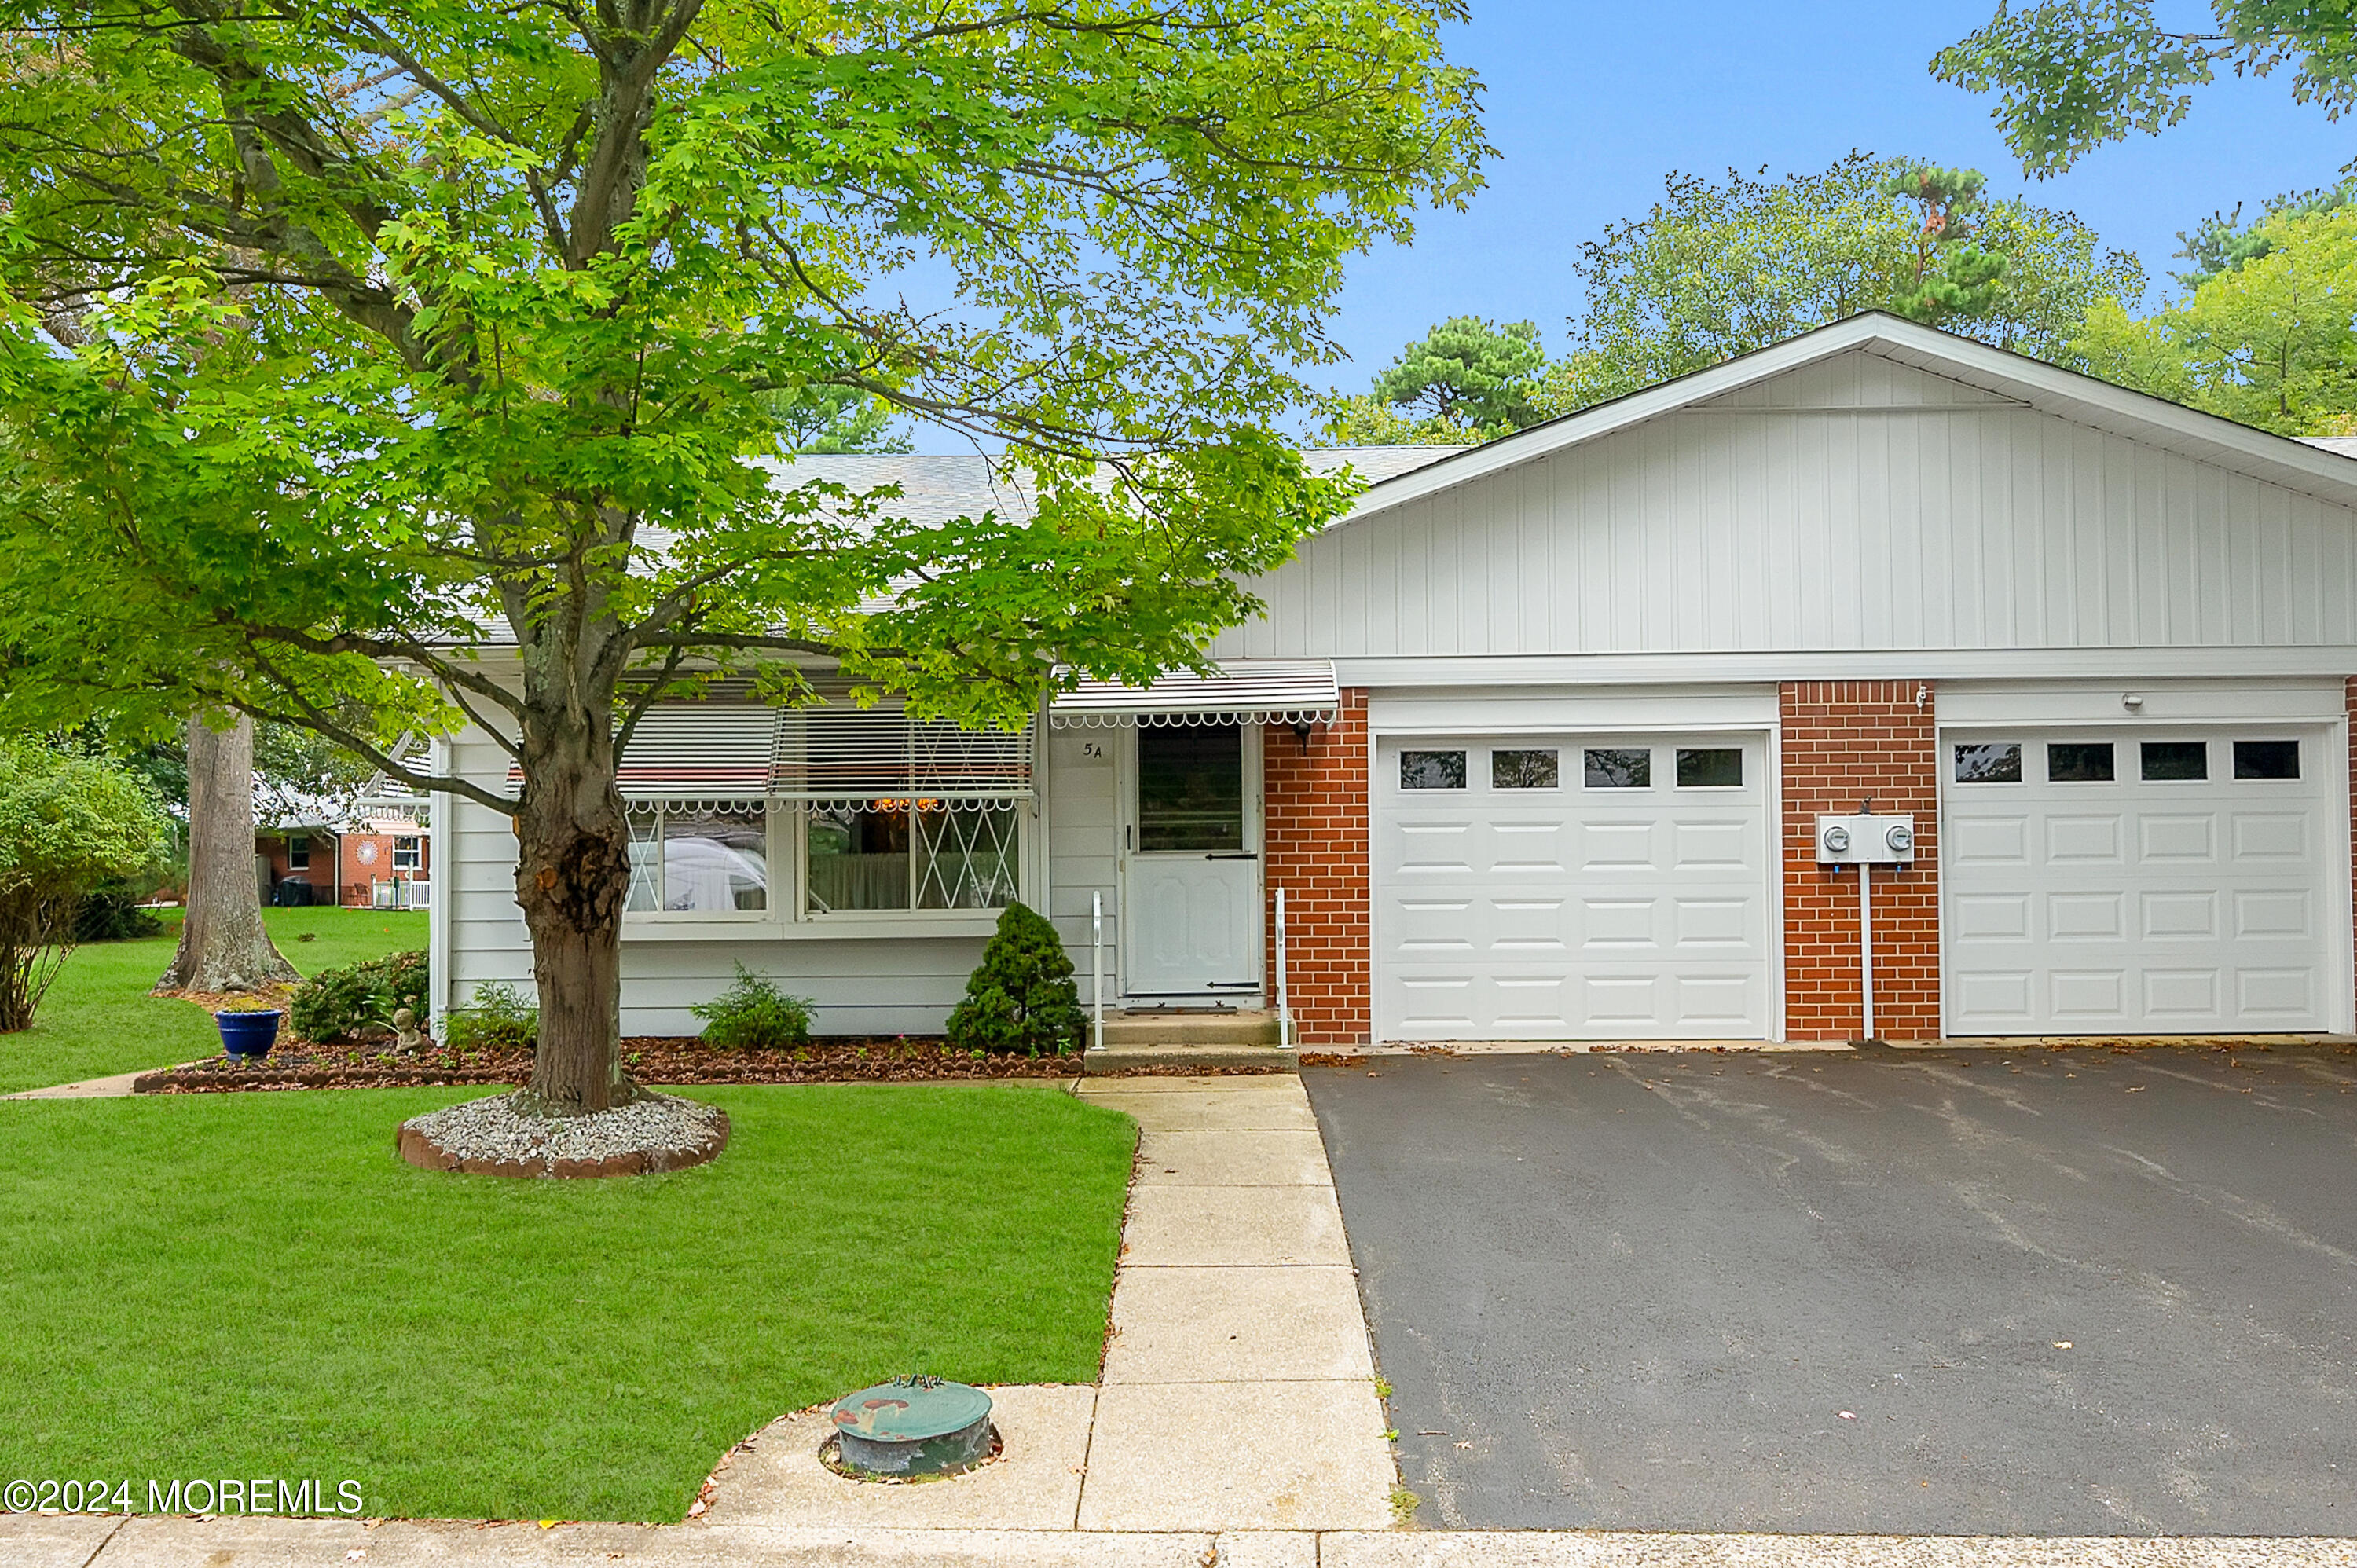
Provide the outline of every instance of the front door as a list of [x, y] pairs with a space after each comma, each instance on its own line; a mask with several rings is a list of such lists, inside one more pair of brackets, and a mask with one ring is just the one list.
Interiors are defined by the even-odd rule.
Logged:
[[1126, 990], [1133, 996], [1176, 996], [1257, 992], [1260, 979], [1260, 868], [1250, 753], [1252, 737], [1239, 723], [1140, 726], [1135, 733], [1135, 760], [1125, 874], [1127, 938]]

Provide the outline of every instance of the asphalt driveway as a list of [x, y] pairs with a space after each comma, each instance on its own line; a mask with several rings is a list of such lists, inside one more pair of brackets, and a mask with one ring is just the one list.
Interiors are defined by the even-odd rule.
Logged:
[[2233, 1052], [2200, 1048], [1394, 1058], [1302, 1073], [1324, 1133], [1400, 1441], [1403, 1478], [1437, 1526], [1924, 1532], [2357, 1534], [2357, 1051], [2286, 1047]]

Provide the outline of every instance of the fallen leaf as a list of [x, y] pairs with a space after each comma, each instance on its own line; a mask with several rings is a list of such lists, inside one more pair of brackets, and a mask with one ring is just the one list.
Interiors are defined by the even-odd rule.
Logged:
[[2073, 1348], [2073, 1342], [2069, 1340], [2059, 1340], [2051, 1342], [2052, 1348], [2066, 1350]]

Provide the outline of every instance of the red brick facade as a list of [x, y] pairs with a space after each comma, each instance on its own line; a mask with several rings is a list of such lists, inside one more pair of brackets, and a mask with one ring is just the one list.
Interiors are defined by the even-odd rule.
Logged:
[[1368, 713], [1365, 690], [1345, 689], [1335, 722], [1317, 726], [1303, 742], [1285, 726], [1269, 726], [1264, 736], [1264, 857], [1271, 911], [1267, 949], [1271, 999], [1275, 995], [1274, 895], [1286, 890], [1292, 1008], [1301, 1046], [1309, 1048], [1364, 1045], [1370, 1038], [1372, 973]]
[[1926, 682], [1787, 682], [1781, 688], [1783, 801], [1784, 938], [1787, 1037], [1795, 1040], [1855, 1038], [1861, 1026], [1857, 872], [1833, 873], [1816, 864], [1815, 819], [1822, 812], [1856, 812], [1869, 795], [1876, 811], [1915, 813], [1917, 863], [1904, 872], [1878, 868], [1873, 889], [1876, 1033], [1891, 1039], [1933, 1038], [1942, 1033], [1938, 868], [1938, 767], [1933, 694]]

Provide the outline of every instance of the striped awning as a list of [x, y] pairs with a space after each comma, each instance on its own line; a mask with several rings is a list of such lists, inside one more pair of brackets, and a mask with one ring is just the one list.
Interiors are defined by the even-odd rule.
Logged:
[[1216, 677], [1188, 671], [1169, 673], [1143, 689], [1104, 682], [1082, 682], [1071, 692], [1057, 695], [1049, 704], [1050, 724], [1059, 728], [1142, 724], [1182, 725], [1230, 721], [1290, 724], [1331, 721], [1340, 708], [1339, 686], [1333, 663], [1321, 660], [1247, 660], [1221, 661]]
[[[995, 800], [1028, 800], [1033, 792], [1033, 731], [962, 730], [952, 724], [918, 719], [895, 702], [863, 708], [845, 701], [791, 709], [726, 701], [657, 704], [640, 720], [617, 769], [617, 786], [627, 800], [752, 805], [770, 799], [808, 801], [850, 810], [898, 808], [912, 799], [945, 809], [977, 806]], [[509, 787], [521, 786], [521, 768], [510, 766]]]

